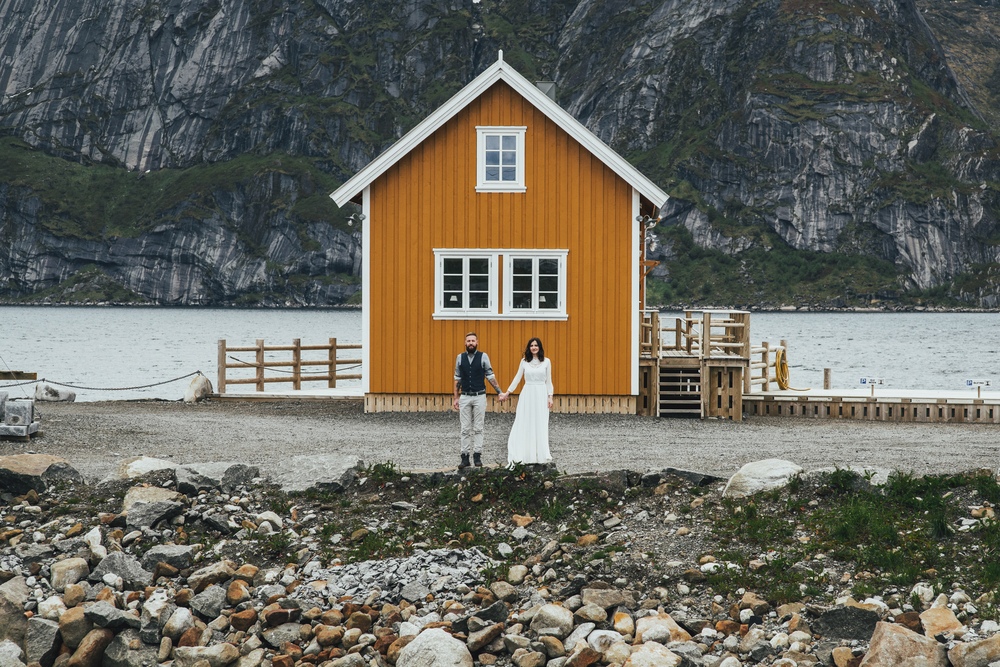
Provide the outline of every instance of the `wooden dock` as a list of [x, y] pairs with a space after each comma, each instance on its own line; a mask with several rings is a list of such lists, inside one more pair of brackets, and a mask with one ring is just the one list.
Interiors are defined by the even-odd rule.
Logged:
[[866, 389], [847, 390], [818, 389], [805, 392], [795, 391], [762, 391], [744, 395], [743, 400], [748, 414], [758, 416], [778, 416], [814, 419], [841, 419], [870, 421], [936, 423], [1000, 423], [1000, 392], [988, 392], [978, 395], [970, 391], [889, 390], [884, 388], [873, 393]]

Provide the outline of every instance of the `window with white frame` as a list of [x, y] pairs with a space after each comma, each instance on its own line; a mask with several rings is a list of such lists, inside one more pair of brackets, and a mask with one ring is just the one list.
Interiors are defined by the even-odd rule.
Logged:
[[[566, 320], [566, 265], [568, 250], [489, 249], [435, 249], [435, 319], [513, 319]], [[502, 305], [497, 295], [503, 293]]]
[[563, 319], [566, 315], [566, 250], [512, 250], [504, 252], [505, 275], [504, 286], [505, 299], [504, 312], [507, 317], [514, 318], [547, 319]]
[[525, 138], [526, 126], [477, 126], [477, 192], [525, 192]]
[[481, 315], [496, 314], [497, 270], [496, 265], [497, 259], [494, 253], [471, 250], [435, 250], [437, 268], [436, 273], [436, 315], [462, 317], [470, 314]]

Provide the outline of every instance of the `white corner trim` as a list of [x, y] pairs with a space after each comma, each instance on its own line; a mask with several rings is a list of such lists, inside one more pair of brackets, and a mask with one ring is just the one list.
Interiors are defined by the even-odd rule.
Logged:
[[641, 224], [637, 219], [640, 215], [640, 193], [634, 187], [632, 191], [631, 242], [632, 246], [631, 295], [632, 301], [631, 324], [631, 395], [638, 396], [639, 390], [639, 348], [642, 314], [640, 308], [640, 267], [641, 255], [639, 234]]
[[361, 352], [362, 366], [361, 372], [363, 393], [370, 394], [370, 388], [371, 314], [371, 245], [371, 194], [369, 186], [365, 186], [363, 193], [362, 214], [363, 212], [362, 229], [362, 346]]
[[329, 196], [342, 207], [389, 168], [499, 80], [503, 80], [605, 164], [632, 187], [648, 198], [657, 207], [662, 207], [669, 198], [666, 193], [608, 146], [582, 124], [501, 59], [486, 70]]

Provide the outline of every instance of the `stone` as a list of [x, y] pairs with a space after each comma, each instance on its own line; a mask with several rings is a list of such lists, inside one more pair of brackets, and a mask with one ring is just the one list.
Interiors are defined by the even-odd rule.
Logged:
[[111, 479], [130, 479], [142, 476], [156, 471], [176, 468], [177, 464], [171, 461], [145, 456], [126, 458], [119, 462], [115, 473], [108, 478]]
[[359, 467], [363, 467], [363, 462], [349, 456], [333, 454], [309, 454], [282, 458], [268, 472], [268, 478], [286, 492], [303, 491], [309, 488], [335, 493], [341, 493], [350, 487], [356, 479]]
[[160, 630], [176, 607], [169, 599], [166, 589], [155, 589], [147, 598], [143, 604], [140, 616], [140, 639], [147, 644], [155, 644], [160, 641]]
[[440, 628], [435, 628], [423, 631], [399, 651], [396, 661], [396, 667], [473, 667], [473, 659], [466, 644], [456, 639]]
[[191, 609], [198, 614], [209, 619], [213, 619], [218, 617], [226, 603], [227, 594], [225, 589], [217, 585], [213, 585], [192, 597], [189, 603]]
[[86, 578], [90, 571], [88, 562], [82, 558], [69, 558], [51, 564], [51, 575], [50, 582], [53, 588], [59, 592], [64, 592], [67, 585], [76, 583]]
[[587, 638], [588, 645], [596, 651], [604, 655], [612, 645], [623, 641], [622, 636], [615, 631], [609, 630], [594, 630]]
[[260, 477], [259, 468], [240, 463], [226, 462], [210, 462], [184, 465], [176, 468], [177, 487], [178, 491], [189, 496], [195, 495], [202, 491], [220, 490], [224, 493], [231, 493], [238, 487], [247, 485], [253, 478]]
[[86, 618], [83, 607], [75, 607], [66, 611], [59, 619], [59, 629], [62, 640], [65, 645], [72, 649], [77, 648], [82, 640], [94, 627], [92, 622]]
[[926, 636], [933, 637], [941, 633], [950, 633], [955, 634], [964, 629], [963, 625], [949, 608], [945, 607], [933, 607], [919, 614], [922, 627]]
[[803, 473], [804, 469], [792, 462], [779, 459], [767, 459], [746, 464], [735, 474], [729, 480], [723, 492], [723, 497], [730, 498], [748, 497], [756, 493], [786, 486], [790, 478]]
[[174, 650], [174, 666], [179, 667], [193, 667], [199, 660], [207, 660], [211, 667], [224, 667], [234, 662], [240, 658], [239, 650], [233, 645], [228, 643], [221, 643], [207, 647], [179, 647]]
[[62, 614], [67, 610], [61, 598], [57, 595], [54, 595], [38, 603], [37, 615], [42, 618], [54, 621], [58, 621]]
[[109, 628], [114, 629], [123, 627], [132, 624], [139, 625], [139, 618], [124, 612], [106, 601], [98, 601], [84, 609], [85, 617], [94, 624], [97, 628]]
[[948, 667], [946, 647], [932, 638], [915, 633], [900, 625], [883, 622], [878, 622], [872, 635], [868, 650], [861, 664], [867, 667], [899, 667], [903, 665], [917, 667]]
[[565, 645], [558, 638], [551, 636], [544, 636], [537, 639], [545, 648], [545, 652], [548, 658], [558, 658], [565, 655]]
[[[148, 667], [156, 664], [158, 648], [144, 643], [140, 640], [138, 631], [129, 629], [118, 634], [111, 642], [105, 651], [102, 667]], [[233, 650], [237, 650], [227, 643], [221, 646], [228, 646]]]
[[28, 626], [28, 620], [24, 614], [24, 604], [30, 593], [25, 583], [24, 577], [15, 576], [0, 586], [0, 640], [8, 639], [19, 646], [23, 646]]
[[589, 634], [595, 630], [596, 624], [588, 622], [580, 624], [574, 628], [570, 635], [562, 640], [563, 645], [567, 650], [572, 651], [580, 641], [585, 640]]
[[507, 602], [514, 602], [518, 597], [517, 590], [509, 583], [505, 581], [495, 581], [490, 587], [491, 591], [497, 599]]
[[90, 582], [101, 582], [106, 574], [112, 573], [122, 578], [124, 585], [131, 589], [141, 589], [152, 584], [152, 574], [142, 568], [137, 559], [130, 554], [116, 551], [108, 554], [87, 577]]
[[607, 613], [604, 608], [596, 604], [590, 603], [583, 606], [576, 610], [574, 616], [584, 621], [589, 621], [599, 624], [604, 622], [607, 618]]
[[231, 624], [234, 629], [238, 631], [246, 631], [256, 623], [258, 618], [257, 613], [254, 609], [246, 609], [232, 614], [229, 618]]
[[75, 402], [76, 398], [76, 393], [70, 389], [60, 388], [55, 388], [47, 384], [36, 384], [33, 396], [35, 401], [40, 402]]
[[660, 637], [666, 637], [668, 641], [678, 641], [683, 642], [692, 640], [690, 634], [678, 625], [668, 613], [661, 613], [656, 615], [643, 617], [636, 622], [636, 643], [642, 643], [647, 640], [645, 635], [650, 634]]
[[78, 584], [70, 584], [67, 585], [63, 594], [63, 600], [66, 607], [70, 608], [74, 607], [84, 601], [86, 594], [86, 589], [82, 586]]
[[96, 628], [87, 634], [70, 657], [67, 667], [99, 667], [102, 663], [106, 649], [114, 638], [115, 634], [112, 630], [105, 628]]
[[417, 581], [414, 581], [407, 584], [403, 587], [400, 594], [402, 598], [410, 602], [414, 602], [420, 600], [424, 600], [430, 593], [429, 587]]
[[176, 645], [183, 634], [189, 630], [195, 627], [195, 620], [194, 616], [190, 610], [184, 607], [177, 607], [167, 620], [162, 629], [162, 635], [170, 638]]
[[533, 517], [514, 514], [512, 517], [512, 523], [517, 527], [521, 528], [525, 528], [530, 525], [535, 521]]
[[1000, 661], [1000, 633], [975, 642], [958, 642], [948, 653], [948, 658], [952, 667], [986, 667], [993, 662]]
[[148, 527], [153, 527], [161, 521], [168, 520], [182, 513], [184, 508], [182, 503], [174, 501], [159, 501], [154, 503], [136, 502], [128, 509], [126, 522], [128, 530], [135, 530]]
[[585, 645], [571, 654], [567, 657], [564, 667], [587, 667], [598, 662], [601, 658], [601, 654], [589, 646]]
[[266, 651], [264, 649], [258, 648], [250, 651], [239, 659], [238, 663], [238, 667], [259, 667], [262, 663], [266, 655]]
[[516, 586], [522, 584], [529, 571], [528, 568], [522, 565], [514, 565], [509, 569], [507, 580], [511, 585]]
[[24, 662], [25, 656], [24, 652], [20, 646], [8, 639], [0, 640], [0, 667], [24, 667]]
[[386, 659], [390, 664], [397, 665], [399, 653], [411, 642], [416, 638], [416, 635], [408, 635], [406, 636], [401, 636], [392, 642], [386, 652]]
[[230, 584], [226, 591], [225, 597], [227, 606], [234, 607], [243, 602], [251, 599], [250, 588], [248, 584], [244, 581], [239, 579], [234, 579]]
[[51, 667], [58, 652], [59, 634], [59, 626], [57, 622], [37, 617], [31, 617], [28, 622], [28, 627], [25, 640], [25, 652], [28, 663], [38, 662], [44, 667]]
[[155, 486], [142, 487], [141, 486], [130, 487], [126, 493], [123, 503], [123, 512], [129, 512], [136, 503], [154, 504], [160, 502], [176, 502], [183, 503], [185, 499], [184, 495], [175, 491]]
[[185, 545], [156, 545], [151, 548], [142, 556], [141, 563], [142, 568], [149, 571], [154, 571], [158, 563], [165, 563], [170, 566], [179, 570], [189, 567], [194, 553], [192, 547]]
[[234, 571], [233, 567], [227, 562], [221, 561], [201, 568], [191, 574], [188, 578], [188, 585], [196, 594], [203, 591], [212, 585], [224, 582], [233, 577]]
[[623, 594], [618, 589], [600, 589], [586, 588], [582, 590], [581, 595], [584, 605], [588, 605], [592, 604], [605, 609], [612, 607], [616, 607], [624, 603], [625, 599]]
[[528, 651], [518, 655], [512, 656], [512, 660], [517, 667], [543, 667], [546, 663], [546, 656], [544, 653], [537, 651]]
[[59, 481], [65, 481], [75, 484], [84, 484], [84, 477], [64, 459], [56, 456], [41, 454], [20, 454], [0, 457], [0, 488], [14, 495], [23, 495], [32, 490], [38, 493], [44, 492], [49, 484]]
[[503, 624], [498, 623], [474, 632], [470, 633], [467, 640], [467, 646], [471, 652], [477, 652], [481, 650], [500, 636], [504, 628]]
[[286, 623], [270, 628], [263, 632], [263, 637], [266, 642], [273, 647], [278, 648], [285, 642], [297, 642], [299, 639], [300, 627], [300, 623]]
[[592, 534], [587, 534], [578, 538], [576, 544], [580, 547], [588, 547], [598, 543], [600, 539], [598, 535]]
[[564, 607], [551, 604], [547, 604], [538, 609], [531, 621], [530, 628], [540, 636], [554, 636], [560, 639], [567, 637], [572, 632], [574, 624], [573, 613]]
[[825, 638], [848, 639], [867, 641], [871, 638], [879, 619], [878, 613], [873, 611], [851, 606], [846, 606], [825, 611], [813, 624], [813, 630]]
[[184, 403], [190, 403], [199, 402], [209, 397], [213, 392], [213, 388], [211, 383], [208, 378], [203, 375], [199, 374], [192, 379], [185, 391], [183, 398]]
[[616, 612], [613, 617], [612, 621], [613, 627], [616, 631], [623, 635], [629, 635], [634, 636], [635, 631], [635, 627], [633, 619], [629, 614], [622, 612]]

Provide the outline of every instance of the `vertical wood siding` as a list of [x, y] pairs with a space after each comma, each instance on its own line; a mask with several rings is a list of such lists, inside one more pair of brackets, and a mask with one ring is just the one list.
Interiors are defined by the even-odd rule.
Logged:
[[[453, 365], [468, 330], [479, 333], [481, 349], [489, 354], [502, 389], [512, 380], [527, 339], [540, 336], [553, 363], [556, 394], [630, 395], [631, 267], [631, 187], [502, 81], [498, 82], [380, 177], [371, 185], [371, 319], [370, 392], [375, 393], [452, 393]], [[434, 320], [435, 248], [516, 248], [567, 249], [567, 321], [469, 320]], [[525, 147], [526, 193], [476, 193], [476, 125], [526, 125]], [[504, 301], [502, 277], [498, 299]]]

